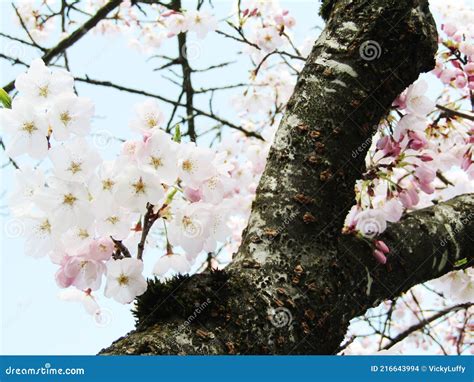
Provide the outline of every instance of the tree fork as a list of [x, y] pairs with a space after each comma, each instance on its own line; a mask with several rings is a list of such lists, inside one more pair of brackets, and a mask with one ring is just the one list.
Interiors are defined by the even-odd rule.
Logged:
[[[436, 28], [426, 0], [338, 0], [327, 6], [327, 24], [307, 60], [276, 135], [239, 250], [232, 264], [224, 271], [177, 278], [165, 285], [155, 284], [138, 301], [139, 328], [100, 352], [107, 354], [331, 354], [338, 350], [350, 320], [384, 299], [393, 297], [419, 283], [472, 263], [472, 255], [468, 251], [474, 227], [472, 216], [473, 196], [468, 195], [407, 215], [399, 223], [390, 225], [383, 237], [392, 249], [387, 267], [376, 264], [367, 245], [355, 238], [341, 235], [343, 220], [354, 200], [354, 183], [364, 173], [364, 159], [376, 126], [388, 112], [393, 99], [418, 78], [419, 73], [433, 69], [437, 42]], [[364, 54], [363, 46], [369, 43], [379, 49], [374, 60]], [[196, 309], [209, 303], [195, 315]]]

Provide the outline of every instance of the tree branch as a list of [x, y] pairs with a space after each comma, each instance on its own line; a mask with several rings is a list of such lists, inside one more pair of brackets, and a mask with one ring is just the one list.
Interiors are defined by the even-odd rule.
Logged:
[[[54, 47], [46, 51], [46, 53], [42, 56], [42, 60], [47, 64], [54, 58], [65, 51], [71, 46], [83, 37], [88, 31], [94, 27], [103, 19], [114, 9], [119, 6], [122, 0], [111, 0], [96, 12], [98, 13], [93, 16], [80, 27], [77, 29], [70, 35], [62, 40]], [[11, 92], [14, 88], [14, 81], [11, 82], [2, 88], [6, 91]]]
[[[75, 77], [75, 81], [77, 81], [85, 83], [113, 88], [118, 90], [141, 95], [158, 99], [162, 101], [178, 107], [186, 107], [186, 104], [181, 103], [167, 98], [160, 95], [137, 89], [127, 87], [120, 85], [107, 81], [103, 81], [94, 79], [87, 77], [83, 78], [79, 77]], [[227, 120], [226, 120], [211, 112], [207, 112], [199, 108], [193, 107], [193, 110], [195, 114], [209, 118], [215, 120], [223, 125], [239, 131], [248, 137], [253, 137], [258, 139], [263, 140], [262, 136], [256, 132], [247, 130]]]
[[473, 121], [474, 121], [474, 115], [467, 112], [460, 111], [451, 109], [445, 106], [437, 104], [436, 107], [441, 110], [445, 112], [447, 115], [452, 116], [456, 116]]
[[422, 320], [408, 328], [404, 331], [397, 335], [390, 343], [386, 345], [383, 349], [384, 350], [390, 349], [392, 347], [396, 344], [402, 341], [410, 335], [437, 320], [453, 312], [457, 312], [457, 311], [470, 308], [474, 304], [468, 303], [460, 304], [453, 306], [447, 308], [433, 315], [426, 319]]
[[[437, 42], [436, 29], [426, 0], [338, 0], [330, 9], [326, 27], [314, 47], [300, 76], [272, 146], [241, 246], [234, 260], [224, 272], [198, 274], [188, 278], [178, 278], [165, 285], [154, 284], [137, 302], [138, 329], [103, 350], [103, 354], [263, 354], [330, 354], [337, 352], [351, 320], [382, 300], [393, 297], [414, 285], [471, 263], [474, 222], [472, 218], [473, 196], [468, 195], [410, 214], [397, 224], [390, 225], [383, 237], [392, 250], [386, 268], [375, 262], [367, 245], [353, 237], [341, 236], [343, 220], [354, 200], [354, 184], [364, 171], [364, 159], [368, 143], [380, 119], [388, 113], [392, 100], [417, 78], [420, 72], [433, 68]], [[210, 298], [213, 302], [191, 325], [181, 328], [187, 314], [197, 305]], [[377, 42], [381, 58], [370, 61], [358, 51], [365, 41]], [[355, 150], [362, 153], [354, 159], [351, 153]], [[442, 238], [444, 246], [435, 239]]]

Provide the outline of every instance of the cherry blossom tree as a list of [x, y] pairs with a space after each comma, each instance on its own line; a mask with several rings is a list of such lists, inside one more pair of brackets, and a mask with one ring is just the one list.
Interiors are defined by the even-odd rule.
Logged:
[[[137, 328], [100, 353], [109, 354], [354, 354], [384, 352], [406, 353], [413, 349], [431, 353], [464, 354], [472, 351], [472, 302], [474, 298], [473, 246], [474, 134], [474, 11], [462, 2], [436, 2], [432, 6], [441, 22], [436, 26], [427, 1], [401, 0], [324, 0], [320, 10], [326, 28], [299, 42], [291, 32], [298, 20], [275, 1], [233, 1], [227, 15], [216, 15], [211, 1], [183, 4], [179, 0], [41, 1], [13, 2], [12, 13], [22, 37], [1, 32], [0, 37], [32, 49], [38, 57], [30, 62], [2, 53], [0, 58], [23, 67], [25, 71], [1, 89], [1, 143], [8, 165], [16, 168], [16, 183], [9, 198], [9, 212], [25, 225], [25, 254], [48, 259], [57, 266], [56, 281], [64, 299], [82, 303], [86, 314], [101, 320], [101, 299], [110, 298], [121, 304], [131, 304]], [[177, 99], [100, 79], [76, 76], [67, 51], [88, 32], [127, 38], [130, 47], [161, 62], [156, 70], [179, 88]], [[141, 95], [142, 101], [130, 108], [130, 138], [121, 139], [121, 147], [112, 160], [104, 159], [90, 141], [94, 134], [94, 101], [75, 88], [80, 83]], [[205, 41], [214, 34], [238, 47], [248, 61], [249, 75], [234, 84], [196, 88], [192, 81], [199, 75], [233, 65], [232, 56], [199, 70], [192, 61], [193, 40]], [[213, 107], [215, 95], [228, 96], [237, 118]], [[160, 49], [165, 42], [176, 41], [177, 57], [162, 56]], [[61, 40], [48, 48], [44, 46], [59, 28]], [[200, 97], [207, 97], [208, 109], [196, 106]], [[318, 4], [306, 5], [315, 15]]]

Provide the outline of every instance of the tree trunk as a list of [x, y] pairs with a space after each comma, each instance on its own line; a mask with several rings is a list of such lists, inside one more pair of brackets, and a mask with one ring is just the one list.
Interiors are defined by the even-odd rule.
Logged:
[[[354, 184], [364, 171], [364, 159], [373, 133], [381, 118], [387, 114], [393, 99], [417, 78], [419, 73], [432, 69], [437, 45], [436, 29], [426, 0], [341, 0], [326, 2], [327, 25], [314, 47], [299, 78], [270, 152], [240, 249], [231, 265], [224, 271], [177, 278], [165, 285], [154, 283], [138, 301], [137, 311], [138, 321], [137, 329], [115, 342], [100, 354], [332, 354], [336, 352], [346, 332], [350, 320], [385, 299], [396, 296], [414, 285], [449, 272], [460, 258], [468, 257], [467, 267], [472, 264], [473, 256], [468, 250], [474, 233], [473, 196], [469, 195], [408, 215], [399, 223], [390, 225], [383, 237], [392, 250], [386, 266], [378, 265], [373, 259], [367, 245], [354, 238], [340, 235], [344, 219], [354, 200]], [[369, 61], [362, 48], [368, 44], [380, 49], [380, 57]]]

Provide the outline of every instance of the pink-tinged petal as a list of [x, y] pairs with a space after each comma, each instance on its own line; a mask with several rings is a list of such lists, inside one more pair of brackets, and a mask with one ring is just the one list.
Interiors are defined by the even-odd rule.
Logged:
[[376, 240], [375, 243], [376, 248], [382, 252], [385, 253], [389, 253], [390, 251], [389, 247], [382, 241], [380, 240]]
[[376, 249], [376, 250], [373, 251], [373, 255], [377, 262], [379, 262], [381, 264], [385, 264], [387, 261], [387, 259], [384, 253]]

